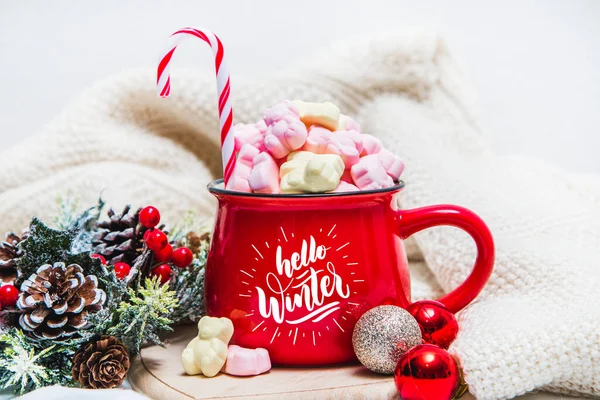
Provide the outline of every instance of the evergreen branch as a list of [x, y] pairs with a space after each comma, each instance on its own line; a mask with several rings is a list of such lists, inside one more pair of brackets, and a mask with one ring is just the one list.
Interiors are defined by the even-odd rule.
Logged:
[[108, 334], [116, 336], [127, 346], [132, 355], [137, 354], [141, 346], [149, 342], [163, 346], [163, 344], [156, 334], [162, 331], [172, 331], [169, 325], [174, 322], [168, 317], [179, 304], [174, 291], [170, 291], [167, 284], [161, 285], [159, 279], [156, 277], [152, 279], [145, 279], [144, 287], [139, 287], [137, 292], [131, 288], [127, 288], [128, 300], [121, 302], [115, 312], [114, 319], [118, 323], [108, 328]]

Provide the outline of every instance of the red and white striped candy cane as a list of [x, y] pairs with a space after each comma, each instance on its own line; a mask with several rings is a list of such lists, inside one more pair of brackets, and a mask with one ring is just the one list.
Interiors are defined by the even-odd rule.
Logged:
[[227, 184], [233, 171], [236, 160], [234, 153], [234, 139], [231, 129], [233, 117], [232, 109], [230, 99], [230, 75], [226, 64], [224, 61], [224, 51], [223, 46], [219, 38], [209, 30], [196, 28], [186, 27], [175, 32], [170, 36], [167, 50], [161, 58], [157, 70], [157, 91], [160, 97], [168, 97], [170, 94], [170, 76], [169, 71], [170, 61], [179, 43], [186, 38], [191, 37], [199, 38], [211, 46], [215, 59], [216, 77], [217, 85], [219, 118], [220, 122], [221, 140], [222, 158], [225, 184]]

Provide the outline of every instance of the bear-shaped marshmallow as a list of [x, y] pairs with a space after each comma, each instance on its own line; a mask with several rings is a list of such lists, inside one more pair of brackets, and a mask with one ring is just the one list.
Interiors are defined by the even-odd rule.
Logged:
[[299, 149], [304, 145], [307, 135], [307, 131], [306, 127], [299, 118], [299, 113], [295, 106], [289, 101], [285, 101], [265, 111], [263, 116], [266, 127], [264, 139], [264, 145], [274, 158], [279, 159], [285, 157], [291, 152]]
[[227, 360], [228, 352], [228, 343], [233, 334], [233, 323], [227, 318], [216, 318], [203, 316], [198, 323], [198, 335], [188, 345], [182, 354], [182, 364], [185, 371], [188, 375], [195, 375], [202, 374], [208, 377], [213, 377], [218, 374]]
[[361, 156], [379, 153], [383, 147], [382, 143], [379, 139], [374, 136], [367, 134], [361, 134], [363, 147], [362, 149]]
[[336, 193], [343, 192], [350, 192], [359, 191], [358, 187], [354, 185], [343, 180], [340, 180], [340, 181], [337, 187], [332, 192]]
[[232, 127], [232, 131], [234, 136], [235, 146], [235, 151], [240, 151], [245, 144], [249, 144], [255, 147], [261, 151], [265, 151], [264, 144], [264, 138], [267, 128], [267, 127], [264, 121], [260, 121], [255, 124], [237, 124]]
[[389, 176], [380, 161], [378, 154], [373, 154], [362, 157], [358, 163], [351, 167], [351, 174], [355, 184], [360, 190], [370, 190], [386, 188], [394, 185], [393, 179]]
[[360, 126], [355, 120], [348, 116], [340, 113], [337, 126], [335, 130], [352, 130], [360, 133]]
[[253, 159], [253, 166], [249, 174], [248, 179], [249, 186], [255, 193], [279, 193], [279, 167], [271, 155], [267, 152], [262, 152]]
[[280, 188], [283, 193], [315, 193], [331, 191], [337, 188], [344, 170], [344, 164], [340, 156], [331, 154], [316, 154], [304, 151], [292, 153], [288, 157], [288, 161], [280, 167], [280, 173], [281, 179]]
[[402, 173], [404, 169], [404, 162], [397, 156], [388, 150], [383, 147], [377, 154], [381, 164], [384, 168], [389, 176], [395, 180], [398, 180]]
[[295, 106], [299, 113], [300, 120], [308, 127], [315, 125], [320, 125], [333, 131], [334, 130], [338, 129], [338, 123], [340, 116], [340, 111], [337, 106], [329, 102], [320, 103], [306, 102], [298, 100], [291, 101], [294, 106]]
[[226, 189], [244, 192], [252, 192], [248, 181], [253, 165], [253, 161], [255, 157], [259, 155], [260, 152], [257, 148], [250, 144], [244, 144], [239, 151], [234, 169], [230, 178], [226, 186]]
[[249, 376], [258, 375], [268, 371], [271, 369], [271, 364], [269, 354], [267, 350], [263, 348], [251, 349], [245, 348], [235, 345], [229, 345], [227, 360], [223, 369], [224, 372], [230, 375], [239, 376]]
[[308, 130], [308, 136], [305, 144], [303, 150], [319, 154], [335, 154], [340, 156], [344, 162], [345, 168], [349, 168], [360, 160], [360, 154], [362, 150], [362, 135], [355, 131], [337, 131], [333, 132], [323, 127], [314, 125]]

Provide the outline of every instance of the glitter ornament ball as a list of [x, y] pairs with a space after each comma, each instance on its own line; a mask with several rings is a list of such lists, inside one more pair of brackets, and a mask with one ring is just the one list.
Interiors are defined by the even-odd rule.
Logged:
[[457, 321], [454, 315], [441, 303], [431, 300], [423, 300], [414, 303], [407, 307], [407, 311], [415, 318], [421, 328], [422, 334], [423, 342], [433, 344], [441, 347], [447, 349], [456, 337], [459, 329]]
[[461, 380], [459, 368], [450, 353], [440, 347], [429, 344], [417, 345], [401, 356], [396, 369], [394, 380], [399, 395], [402, 400], [450, 400], [457, 391]]
[[354, 351], [359, 361], [371, 371], [382, 374], [393, 374], [399, 359], [405, 352], [422, 342], [421, 331], [417, 322], [407, 311], [399, 307], [390, 305], [376, 307], [366, 312], [357, 322], [354, 329], [352, 339]]

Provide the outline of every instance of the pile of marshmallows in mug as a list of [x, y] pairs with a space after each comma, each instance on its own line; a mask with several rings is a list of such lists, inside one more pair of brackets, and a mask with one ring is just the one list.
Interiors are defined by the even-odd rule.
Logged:
[[404, 163], [400, 158], [383, 147], [381, 141], [372, 135], [361, 133], [359, 125], [351, 118], [341, 113], [338, 107], [331, 103], [313, 103], [296, 100], [290, 101], [286, 100], [265, 111], [262, 120], [254, 124], [237, 124], [233, 128], [237, 161], [226, 189], [243, 192], [266, 193], [306, 193], [347, 192], [380, 189], [393, 186], [400, 176], [404, 168]]

